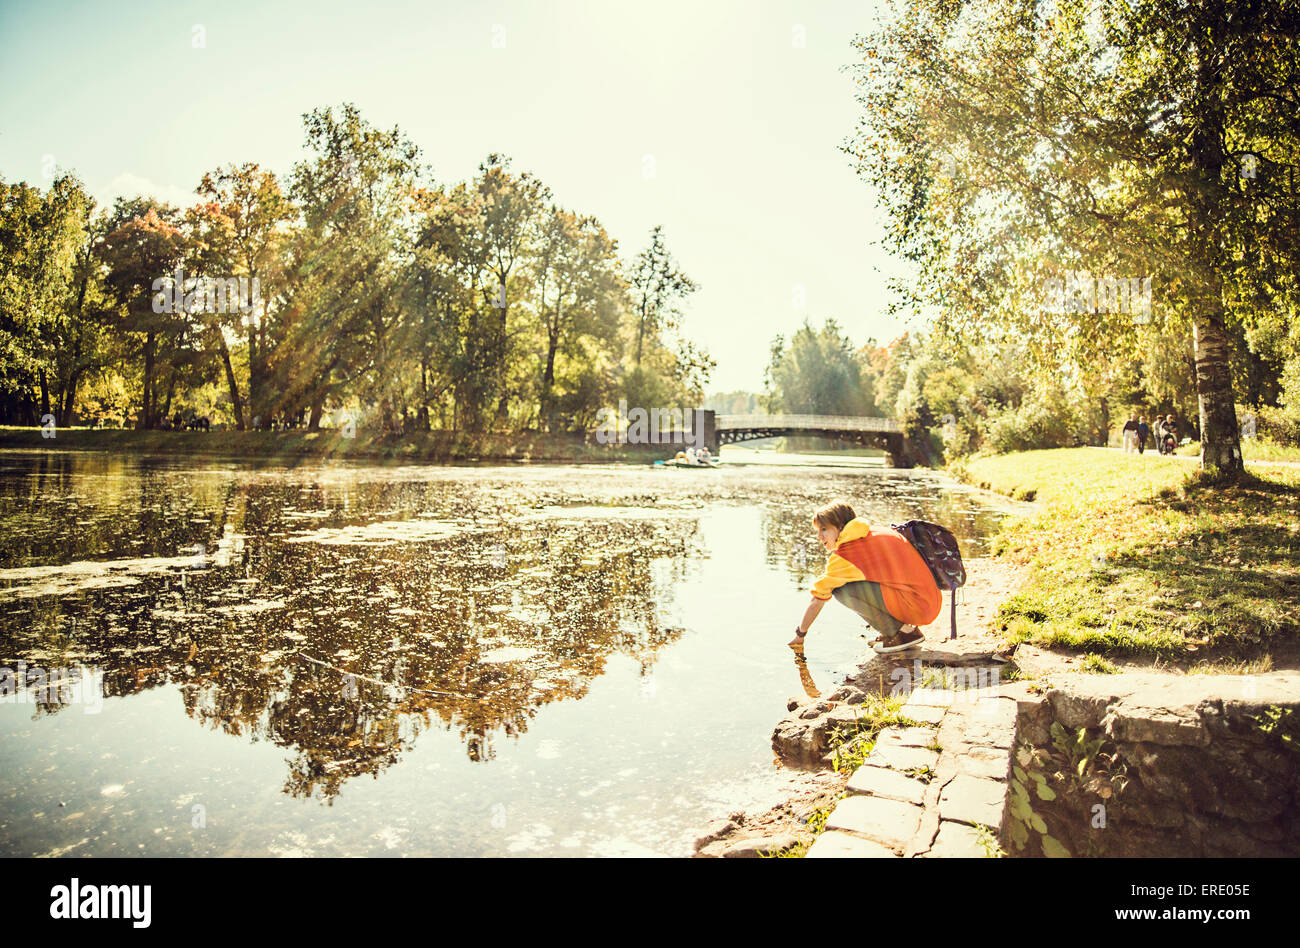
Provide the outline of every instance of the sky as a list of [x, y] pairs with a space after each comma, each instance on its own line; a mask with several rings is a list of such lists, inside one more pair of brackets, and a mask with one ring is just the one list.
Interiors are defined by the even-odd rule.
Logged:
[[871, 0], [796, 3], [773, 0], [565, 0], [261, 3], [228, 0], [106, 3], [0, 2], [0, 177], [46, 187], [55, 173], [74, 171], [101, 202], [139, 193], [186, 205], [205, 171], [250, 160], [283, 175], [304, 157], [302, 115], [314, 108], [352, 102], [378, 127], [399, 126], [419, 147], [440, 183], [466, 181], [493, 151], [541, 178], [561, 206], [599, 218], [627, 261], [648, 244], [651, 227], [662, 224], [668, 251], [701, 289], [685, 303], [683, 332], [717, 360], [709, 391], [761, 390], [772, 338], [833, 316], [855, 343], [891, 340], [914, 326], [886, 314], [889, 278], [909, 271], [879, 248], [886, 218], [841, 149], [860, 117], [846, 65], [853, 60], [852, 38], [877, 22]]

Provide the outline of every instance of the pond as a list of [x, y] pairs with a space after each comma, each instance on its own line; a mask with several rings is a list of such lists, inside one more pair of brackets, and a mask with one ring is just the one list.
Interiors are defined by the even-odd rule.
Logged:
[[808, 526], [812, 510], [842, 496], [872, 522], [933, 519], [953, 528], [967, 557], [982, 553], [1006, 508], [933, 472], [888, 470], [869, 460], [756, 462], [769, 453], [728, 448], [718, 470], [667, 470], [633, 465], [430, 467], [335, 464], [291, 468], [57, 452], [0, 454], [0, 666], [27, 684], [0, 702], [0, 855], [329, 856], [686, 855], [705, 822], [731, 810], [775, 803], [789, 776], [775, 764], [769, 741], [788, 699], [811, 681], [831, 691], [867, 649], [862, 625], [847, 609], [827, 609], [809, 639], [805, 679], [786, 645], [826, 557]]

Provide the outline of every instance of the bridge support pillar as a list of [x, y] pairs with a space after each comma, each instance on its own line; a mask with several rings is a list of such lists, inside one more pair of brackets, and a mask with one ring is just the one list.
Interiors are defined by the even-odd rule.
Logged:
[[720, 450], [719, 438], [716, 428], [716, 414], [715, 410], [696, 409], [692, 421], [696, 443], [708, 448], [711, 454], [716, 457]]

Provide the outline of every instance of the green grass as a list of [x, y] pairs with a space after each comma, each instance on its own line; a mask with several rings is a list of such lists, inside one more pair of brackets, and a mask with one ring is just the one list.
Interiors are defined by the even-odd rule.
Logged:
[[1258, 469], [1235, 485], [1215, 485], [1182, 464], [1152, 463], [1150, 458], [1081, 448], [1030, 452], [968, 460], [953, 470], [968, 481], [1010, 495], [1032, 491], [1043, 506], [1039, 513], [1009, 521], [995, 542], [995, 551], [1029, 567], [1027, 583], [1000, 608], [998, 617], [1006, 639], [1086, 653], [1180, 659], [1258, 659], [1271, 645], [1294, 642], [1300, 630], [1300, 469]]
[[1086, 672], [1101, 674], [1116, 674], [1119, 670], [1117, 666], [1102, 656], [1092, 653], [1088, 653], [1084, 658], [1081, 664], [1082, 669]]
[[852, 772], [862, 765], [870, 754], [881, 731], [890, 726], [920, 726], [919, 723], [902, 715], [904, 700], [901, 696], [873, 696], [868, 697], [860, 707], [861, 715], [853, 725], [836, 729], [831, 735], [832, 765], [837, 772]]
[[813, 813], [809, 818], [806, 825], [813, 835], [813, 840], [806, 842], [801, 841], [789, 849], [766, 858], [803, 858], [807, 851], [824, 830], [827, 819], [839, 801], [848, 795], [842, 794], [838, 799], [815, 809]]
[[[1242, 457], [1247, 461], [1271, 461], [1300, 462], [1300, 447], [1285, 445], [1263, 439], [1245, 439], [1241, 441]], [[1176, 449], [1176, 453], [1185, 456], [1200, 457], [1200, 443], [1194, 442]]]

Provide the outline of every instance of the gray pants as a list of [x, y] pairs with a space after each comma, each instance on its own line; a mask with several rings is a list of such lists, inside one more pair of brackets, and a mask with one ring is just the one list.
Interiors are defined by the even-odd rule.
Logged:
[[834, 598], [851, 609], [865, 620], [873, 628], [887, 638], [896, 637], [903, 623], [888, 612], [884, 604], [880, 584], [873, 581], [863, 580], [847, 583], [833, 590], [832, 594]]

